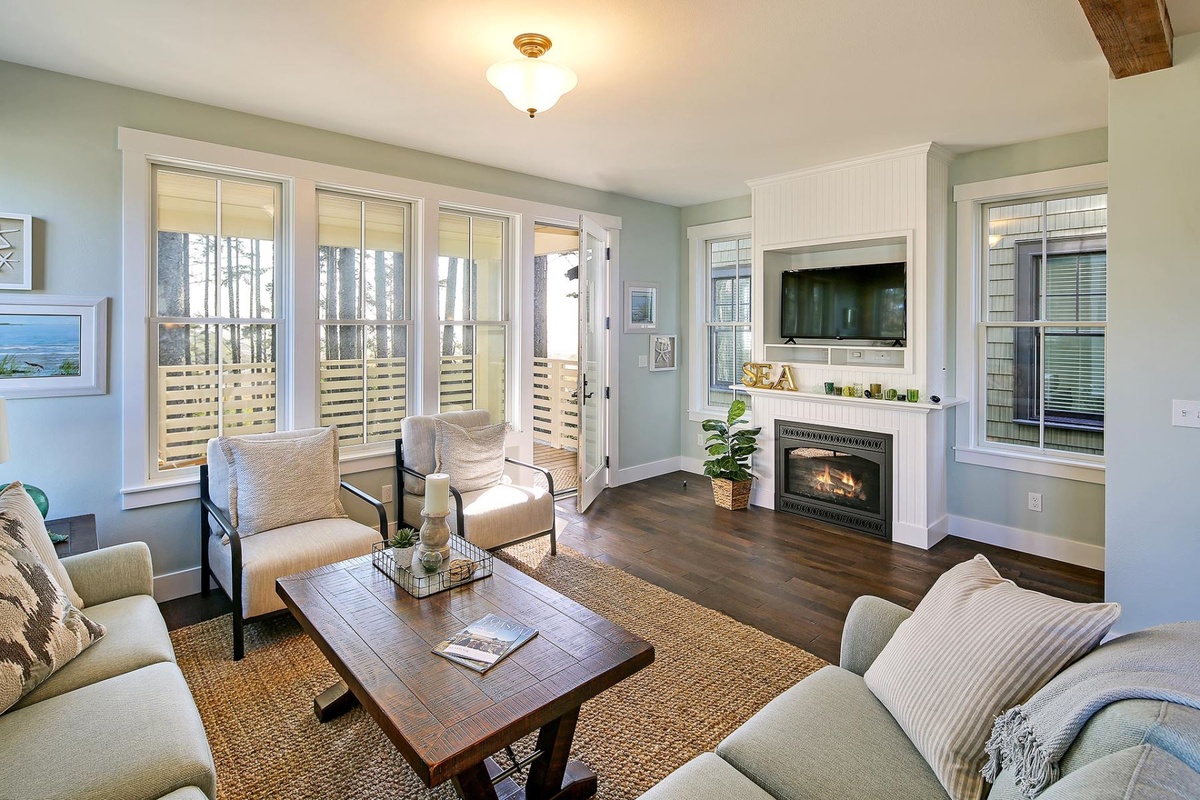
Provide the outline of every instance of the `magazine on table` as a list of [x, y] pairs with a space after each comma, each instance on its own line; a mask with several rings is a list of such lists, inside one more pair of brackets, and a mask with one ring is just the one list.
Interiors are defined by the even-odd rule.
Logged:
[[537, 634], [537, 630], [489, 613], [436, 646], [432, 651], [438, 655], [482, 673], [486, 671]]

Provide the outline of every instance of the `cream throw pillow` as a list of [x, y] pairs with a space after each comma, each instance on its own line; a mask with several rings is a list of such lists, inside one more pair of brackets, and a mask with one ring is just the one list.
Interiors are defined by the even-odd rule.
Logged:
[[230, 521], [240, 537], [313, 520], [346, 517], [340, 498], [340, 474], [336, 426], [318, 430], [311, 436], [275, 439], [263, 438], [222, 437], [219, 441], [228, 463]]
[[104, 626], [89, 620], [72, 602], [56, 580], [49, 565], [39, 558], [31, 546], [46, 531], [28, 528], [19, 516], [0, 510], [0, 714], [5, 711], [106, 633]]
[[1021, 588], [1001, 577], [984, 556], [955, 566], [939, 578], [908, 620], [904, 621], [864, 676], [868, 687], [895, 718], [954, 800], [978, 800], [985, 784], [980, 772], [987, 759], [984, 747], [996, 716], [1025, 701], [1063, 668], [1094, 648], [1118, 618], [1121, 606], [1111, 603], [1079, 604]]
[[504, 471], [504, 446], [508, 425], [504, 423], [468, 429], [439, 419], [436, 423], [435, 450], [438, 472], [450, 475], [451, 485], [460, 492], [468, 492], [486, 489], [501, 484]]
[[[74, 588], [70, 576], [60, 561], [38, 508], [19, 481], [13, 481], [0, 494], [0, 516], [11, 517], [18, 522], [24, 537], [22, 542], [15, 544], [32, 551], [47, 568], [72, 604], [78, 608], [83, 608], [85, 604]], [[0, 530], [0, 547], [15, 546], [13, 542]]]

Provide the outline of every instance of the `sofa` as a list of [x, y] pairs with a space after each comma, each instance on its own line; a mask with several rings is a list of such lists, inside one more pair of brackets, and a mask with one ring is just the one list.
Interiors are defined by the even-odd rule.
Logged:
[[[929, 767], [888, 711], [869, 690], [862, 677], [910, 611], [882, 599], [868, 596], [856, 600], [845, 622], [839, 666], [825, 666], [773, 700], [717, 746], [715, 753], [705, 753], [679, 768], [642, 796], [646, 800], [713, 800], [736, 797], [740, 800], [827, 800], [838, 798], [861, 800], [945, 800], [948, 796]], [[1160, 701], [1126, 700], [1109, 705], [1090, 719], [1062, 760], [1062, 778], [1039, 796], [1039, 800], [1103, 800], [1124, 798], [1131, 774], [1152, 770], [1169, 786], [1200, 787], [1200, 710]], [[1022, 800], [1009, 774], [1002, 771], [987, 800]], [[1186, 791], [1171, 797], [1199, 796]]]
[[0, 717], [0, 800], [37, 800], [41, 798], [71, 798], [75, 800], [213, 800], [216, 796], [216, 773], [205, 731], [189, 689], [177, 665], [166, 625], [152, 596], [153, 578], [149, 549], [143, 543], [129, 543], [61, 559], [84, 604], [84, 614], [107, 627], [107, 634], [39, 685]]

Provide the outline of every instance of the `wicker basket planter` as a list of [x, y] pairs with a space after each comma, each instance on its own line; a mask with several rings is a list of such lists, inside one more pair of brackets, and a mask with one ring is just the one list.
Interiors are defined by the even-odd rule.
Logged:
[[712, 478], [714, 500], [717, 506], [731, 510], [743, 510], [748, 508], [749, 503], [752, 480], [736, 481], [720, 478]]

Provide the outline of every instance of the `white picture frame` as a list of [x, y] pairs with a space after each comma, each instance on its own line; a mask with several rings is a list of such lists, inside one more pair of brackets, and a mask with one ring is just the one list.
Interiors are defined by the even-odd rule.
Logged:
[[658, 330], [659, 320], [659, 296], [660, 288], [658, 283], [637, 281], [624, 281], [624, 333], [651, 333]]
[[650, 334], [649, 367], [650, 371], [665, 371], [676, 370], [678, 366], [678, 336], [673, 334]]
[[29, 215], [0, 212], [0, 290], [32, 290], [33, 256], [32, 235], [33, 217]]
[[46, 295], [0, 295], [0, 395], [10, 399], [106, 394], [107, 389], [107, 298]]

